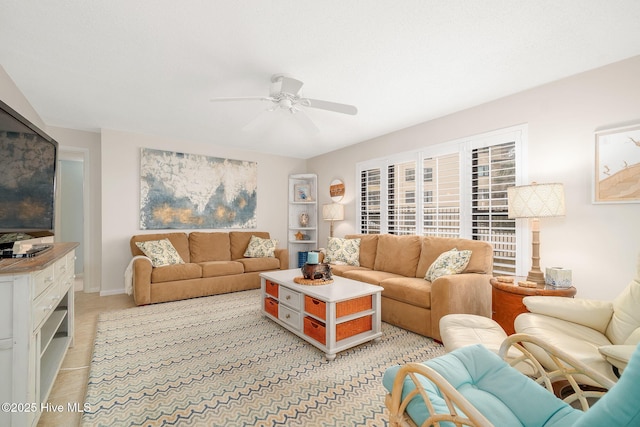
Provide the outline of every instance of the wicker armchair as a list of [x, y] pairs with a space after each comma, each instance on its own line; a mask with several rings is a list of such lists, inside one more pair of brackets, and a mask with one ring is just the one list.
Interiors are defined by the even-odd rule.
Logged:
[[[615, 383], [568, 354], [534, 337], [518, 334], [506, 339], [500, 349], [500, 355], [506, 355], [513, 346], [522, 353], [522, 357], [510, 358], [508, 363], [481, 345], [474, 345], [457, 349], [446, 355], [421, 363], [413, 363], [389, 368], [384, 374], [383, 383], [388, 392], [385, 403], [390, 413], [390, 426], [441, 426], [444, 421], [459, 426], [525, 425], [570, 426], [578, 422], [595, 399], [601, 398]], [[524, 341], [528, 347], [534, 346], [546, 352], [556, 365], [556, 369], [548, 370], [541, 365], [528, 349], [523, 346]], [[635, 382], [635, 388], [640, 387], [640, 353], [636, 350], [635, 359], [636, 366], [626, 382], [627, 386]], [[528, 378], [512, 366], [523, 363], [529, 364], [535, 374]], [[602, 388], [585, 387], [576, 378], [586, 376]], [[562, 395], [562, 399], [555, 396], [554, 391]]]

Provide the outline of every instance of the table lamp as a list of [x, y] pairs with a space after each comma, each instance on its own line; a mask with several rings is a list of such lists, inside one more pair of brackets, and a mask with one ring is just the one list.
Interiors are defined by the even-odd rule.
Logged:
[[540, 262], [539, 250], [540, 246], [539, 227], [539, 218], [544, 217], [565, 216], [564, 187], [561, 183], [540, 184], [534, 183], [530, 185], [511, 187], [507, 189], [508, 195], [508, 218], [532, 218], [532, 265], [527, 277], [527, 281], [543, 284], [545, 283], [544, 275], [540, 268]]
[[322, 214], [323, 220], [330, 221], [330, 236], [328, 237], [333, 237], [333, 225], [334, 221], [340, 220], [344, 220], [344, 205], [337, 203], [331, 203], [329, 204], [324, 204], [322, 208]]

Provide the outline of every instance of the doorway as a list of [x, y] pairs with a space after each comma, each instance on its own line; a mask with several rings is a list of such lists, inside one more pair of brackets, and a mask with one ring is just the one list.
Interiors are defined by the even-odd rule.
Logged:
[[85, 152], [60, 150], [59, 163], [58, 208], [58, 217], [56, 223], [56, 241], [67, 242], [78, 242], [80, 246], [76, 247], [75, 278], [74, 291], [82, 291], [86, 289], [84, 282], [87, 276], [85, 270], [86, 238], [86, 228], [85, 213], [86, 209], [85, 190]]

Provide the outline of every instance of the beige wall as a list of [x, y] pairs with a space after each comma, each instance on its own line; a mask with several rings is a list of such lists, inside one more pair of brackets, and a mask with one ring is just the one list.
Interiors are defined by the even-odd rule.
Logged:
[[[527, 181], [546, 182], [561, 182], [565, 184], [567, 211], [566, 217], [541, 219], [541, 267], [560, 266], [572, 269], [579, 297], [614, 298], [633, 278], [640, 248], [640, 204], [591, 204], [594, 152], [594, 133], [597, 129], [640, 120], [640, 56], [630, 59], [565, 79], [383, 136], [309, 160], [308, 171], [319, 175], [319, 204], [329, 202], [328, 190], [331, 179], [340, 178], [346, 182], [345, 220], [334, 225], [334, 235], [339, 236], [355, 231], [356, 163], [367, 160], [521, 124], [528, 124], [528, 151], [525, 158], [528, 174]], [[324, 241], [330, 231], [327, 223], [320, 223], [320, 241]]]

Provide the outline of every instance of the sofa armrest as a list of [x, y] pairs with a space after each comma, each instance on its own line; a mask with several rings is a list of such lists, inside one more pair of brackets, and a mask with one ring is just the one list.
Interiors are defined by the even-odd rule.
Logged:
[[598, 331], [604, 334], [613, 314], [613, 306], [611, 302], [607, 301], [547, 296], [528, 296], [523, 299], [524, 304], [530, 312], [545, 315], [585, 326]]
[[151, 275], [153, 267], [149, 259], [140, 258], [133, 261], [133, 294], [136, 305], [145, 305], [151, 303], [150, 293]]
[[473, 314], [491, 318], [491, 313], [492, 297], [490, 281], [491, 275], [487, 274], [471, 273], [463, 273], [465, 274], [448, 275], [442, 276], [431, 283], [431, 317], [432, 337], [440, 341], [439, 322], [442, 317], [449, 314]]
[[279, 259], [280, 263], [280, 269], [283, 270], [289, 269], [289, 256], [288, 249], [284, 248], [280, 249], [275, 249], [274, 256]]

